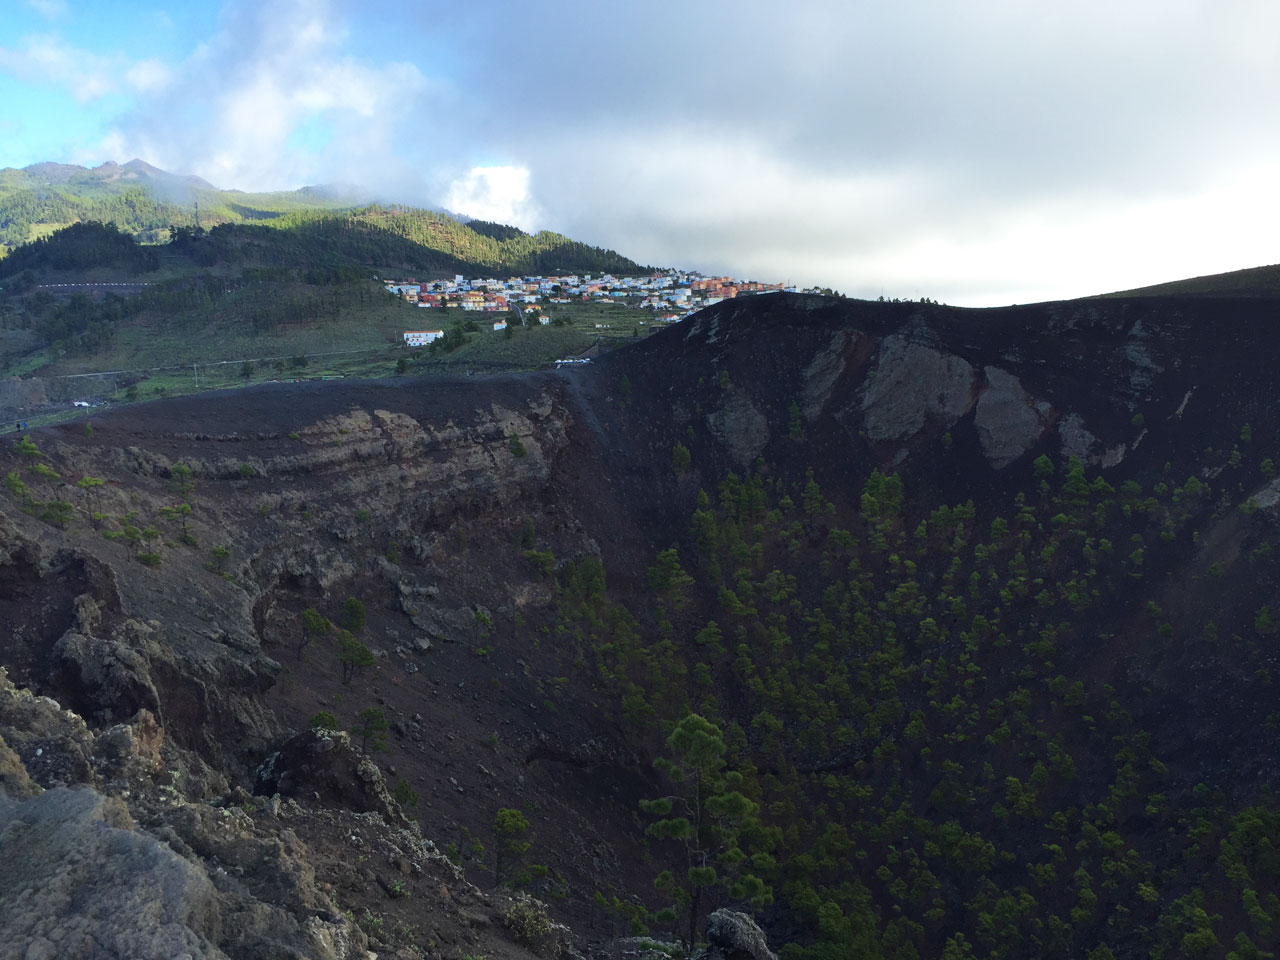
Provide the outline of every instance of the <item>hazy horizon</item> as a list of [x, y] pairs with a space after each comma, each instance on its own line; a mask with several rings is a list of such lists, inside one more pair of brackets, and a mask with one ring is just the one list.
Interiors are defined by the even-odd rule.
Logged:
[[1009, 1], [955, 6], [918, 0], [883, 9], [870, 3], [650, 3], [640, 10], [565, 2], [533, 8], [486, 0], [465, 7], [328, 0], [239, 0], [193, 5], [122, 0], [108, 9], [75, 0], [18, 0], [0, 28], [0, 166], [142, 160], [172, 173], [198, 175], [219, 188], [261, 191], [347, 183], [379, 199], [434, 206], [531, 230], [551, 229], [645, 262], [834, 288], [853, 296], [923, 297], [974, 306], [1081, 296], [1280, 261], [1266, 225], [1280, 211], [1273, 104], [1280, 86], [1280, 10], [1261, 3], [1074, 3], [1035, 10]]

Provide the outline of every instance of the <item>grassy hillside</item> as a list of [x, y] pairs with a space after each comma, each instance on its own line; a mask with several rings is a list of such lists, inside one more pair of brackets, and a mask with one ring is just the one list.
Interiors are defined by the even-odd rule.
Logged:
[[[0, 299], [0, 376], [36, 376], [63, 388], [62, 416], [72, 412], [69, 400], [89, 398], [121, 400], [244, 385], [264, 380], [348, 376], [384, 376], [408, 372], [447, 373], [535, 368], [583, 351], [600, 341], [617, 344], [648, 333], [650, 316], [616, 303], [574, 303], [545, 308], [556, 323], [521, 327], [510, 312], [500, 315], [513, 324], [506, 334], [491, 329], [496, 315], [419, 309], [387, 293], [366, 267], [251, 266], [272, 257], [312, 263], [305, 242], [290, 246], [292, 231], [263, 231], [259, 228], [223, 227], [204, 235], [186, 234], [163, 248], [141, 247], [121, 233], [92, 223], [65, 228], [50, 242], [24, 246], [0, 266], [0, 282], [9, 288]], [[448, 350], [407, 349], [402, 342], [403, 331], [425, 327], [449, 329]], [[57, 288], [33, 283], [40, 280], [74, 278], [78, 282], [126, 279], [134, 286]], [[24, 268], [15, 276], [3, 277], [5, 268]]]
[[[486, 223], [480, 233], [448, 216], [430, 211], [370, 207], [339, 214], [312, 211], [281, 214], [270, 226], [228, 223], [207, 230], [176, 226], [167, 244], [142, 244], [113, 223], [77, 222], [15, 249], [0, 264], [0, 374], [62, 378], [113, 371], [114, 380], [86, 381], [84, 395], [103, 396], [127, 389], [188, 391], [235, 381], [230, 367], [302, 356], [326, 357], [330, 372], [375, 376], [390, 372], [401, 358], [403, 330], [455, 321], [432, 317], [385, 293], [376, 276], [439, 278], [456, 274], [508, 276], [558, 272], [637, 272], [635, 262], [547, 231], [532, 237], [514, 228]], [[433, 362], [432, 369], [479, 366], [535, 367], [595, 343], [594, 322], [609, 320], [613, 336], [639, 335], [643, 315], [612, 305], [573, 305], [557, 310], [565, 324], [535, 337], [477, 338], [459, 329], [457, 353]], [[201, 366], [215, 368], [216, 376], [199, 377]], [[281, 369], [261, 367], [261, 376]], [[247, 369], [241, 382], [254, 378]]]
[[208, 227], [223, 223], [268, 221], [291, 211], [336, 209], [352, 206], [352, 200], [308, 188], [299, 191], [257, 194], [220, 190], [198, 178], [174, 176], [136, 160], [124, 165], [106, 164], [92, 170], [70, 165], [38, 164], [21, 170], [9, 168], [0, 171], [0, 248], [8, 249], [49, 234], [54, 229], [79, 221], [114, 222], [124, 231], [147, 243], [166, 240], [169, 225], [195, 226], [195, 204], [199, 204], [201, 224]]
[[1270, 265], [1164, 283], [1102, 295], [1108, 297], [1163, 296], [1222, 296], [1275, 297], [1280, 296], [1280, 265]]
[[[20, 170], [0, 169], [0, 254], [48, 236], [75, 222], [114, 223], [120, 231], [143, 243], [161, 243], [174, 237], [186, 241], [185, 252], [201, 265], [253, 263], [301, 267], [340, 262], [415, 271], [539, 273], [583, 271], [635, 272], [640, 267], [623, 256], [546, 231], [533, 236], [511, 226], [476, 221], [473, 228], [444, 213], [404, 207], [358, 206], [352, 193], [309, 187], [295, 191], [257, 194], [220, 190], [198, 178], [175, 176], [136, 160], [124, 165], [106, 164], [91, 170], [70, 165], [40, 164]], [[193, 243], [197, 203], [200, 227], [209, 231], [207, 241]], [[20, 267], [0, 265], [0, 276], [31, 266], [29, 259]]]

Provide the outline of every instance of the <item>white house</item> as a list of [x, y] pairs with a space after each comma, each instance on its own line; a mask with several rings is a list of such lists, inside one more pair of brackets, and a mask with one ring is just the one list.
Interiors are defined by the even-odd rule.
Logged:
[[508, 325], [506, 320], [496, 320], [493, 324], [493, 330], [496, 331], [506, 330]]
[[444, 330], [424, 330], [422, 331], [406, 331], [403, 336], [405, 345], [412, 347], [427, 345], [436, 340], [444, 337]]

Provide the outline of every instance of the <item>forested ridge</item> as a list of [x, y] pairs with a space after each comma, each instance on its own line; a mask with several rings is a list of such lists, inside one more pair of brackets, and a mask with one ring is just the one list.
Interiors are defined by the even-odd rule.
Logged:
[[[134, 175], [109, 180], [95, 170], [44, 165], [34, 168], [0, 171], [0, 249], [11, 252], [34, 239], [39, 251], [43, 236], [75, 223], [93, 221], [111, 225], [140, 243], [159, 244], [181, 239], [198, 266], [254, 260], [275, 265], [300, 266], [346, 262], [408, 269], [467, 272], [500, 271], [531, 274], [558, 271], [629, 272], [640, 268], [626, 257], [546, 231], [531, 235], [509, 226], [476, 220], [474, 229], [448, 214], [402, 206], [358, 205], [347, 194], [307, 188], [290, 192], [255, 194], [218, 190], [194, 178], [179, 178], [137, 163], [114, 168]], [[0, 262], [0, 275], [20, 269]], [[190, 241], [197, 236], [208, 241], [195, 248]]]
[[255, 194], [219, 190], [199, 179], [174, 176], [136, 161], [122, 166], [108, 164], [91, 170], [67, 165], [39, 164], [29, 168], [0, 170], [0, 248], [12, 248], [76, 221], [111, 222], [140, 241], [154, 243], [167, 239], [169, 226], [195, 227], [197, 203], [201, 225], [209, 227], [228, 222], [270, 220], [290, 210], [307, 209], [319, 210], [350, 207], [353, 201], [310, 189], [287, 192]]
[[[635, 732], [668, 740], [665, 755], [681, 758], [689, 722], [706, 723], [716, 762], [702, 772], [704, 796], [736, 795], [740, 800], [704, 814], [700, 829], [650, 828], [653, 837], [679, 837], [654, 847], [675, 912], [646, 919], [679, 931], [693, 901], [753, 904], [797, 936], [784, 958], [913, 957], [1262, 957], [1280, 922], [1280, 810], [1257, 785], [1187, 779], [1196, 763], [1159, 747], [1150, 724], [1162, 722], [1149, 687], [1106, 673], [1097, 646], [1117, 642], [1115, 609], [1182, 560], [1201, 528], [1233, 508], [1195, 476], [1117, 487], [1073, 461], [1059, 468], [1044, 456], [1035, 462], [1034, 484], [1002, 505], [917, 503], [899, 477], [873, 471], [852, 503], [830, 501], [812, 478], [795, 489], [773, 478], [767, 465], [700, 494], [682, 545], [660, 551], [648, 572], [649, 599], [629, 607], [606, 590], [602, 566], [570, 564], [561, 584], [556, 642], [578, 653], [575, 664], [616, 690], [618, 717]], [[1193, 620], [1148, 601], [1125, 614], [1173, 658], [1207, 658], [1226, 648], [1255, 704], [1273, 691], [1270, 652], [1277, 629], [1271, 609], [1225, 608]], [[1261, 523], [1249, 543], [1247, 564], [1260, 577], [1270, 572], [1271, 541]], [[1206, 588], [1223, 574], [1210, 568]]]

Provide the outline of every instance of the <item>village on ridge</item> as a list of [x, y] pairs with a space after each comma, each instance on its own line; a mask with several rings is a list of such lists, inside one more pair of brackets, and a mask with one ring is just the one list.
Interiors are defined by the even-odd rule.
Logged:
[[[420, 283], [413, 279], [385, 282], [386, 291], [424, 309], [460, 308], [467, 311], [498, 313], [513, 311], [526, 323], [533, 319], [544, 325], [551, 322], [542, 305], [592, 301], [618, 302], [637, 309], [654, 312], [651, 324], [672, 324], [703, 308], [737, 296], [783, 291], [796, 292], [795, 286], [738, 280], [728, 277], [705, 277], [693, 271], [669, 270], [642, 277], [615, 277], [609, 274], [600, 275], [528, 276], [505, 279], [479, 278], [468, 280], [458, 274], [451, 280]], [[443, 329], [405, 331], [403, 340], [407, 346], [425, 346], [444, 336]], [[507, 319], [495, 318], [492, 325], [494, 331], [506, 330]], [[527, 318], [522, 311], [531, 310]]]

